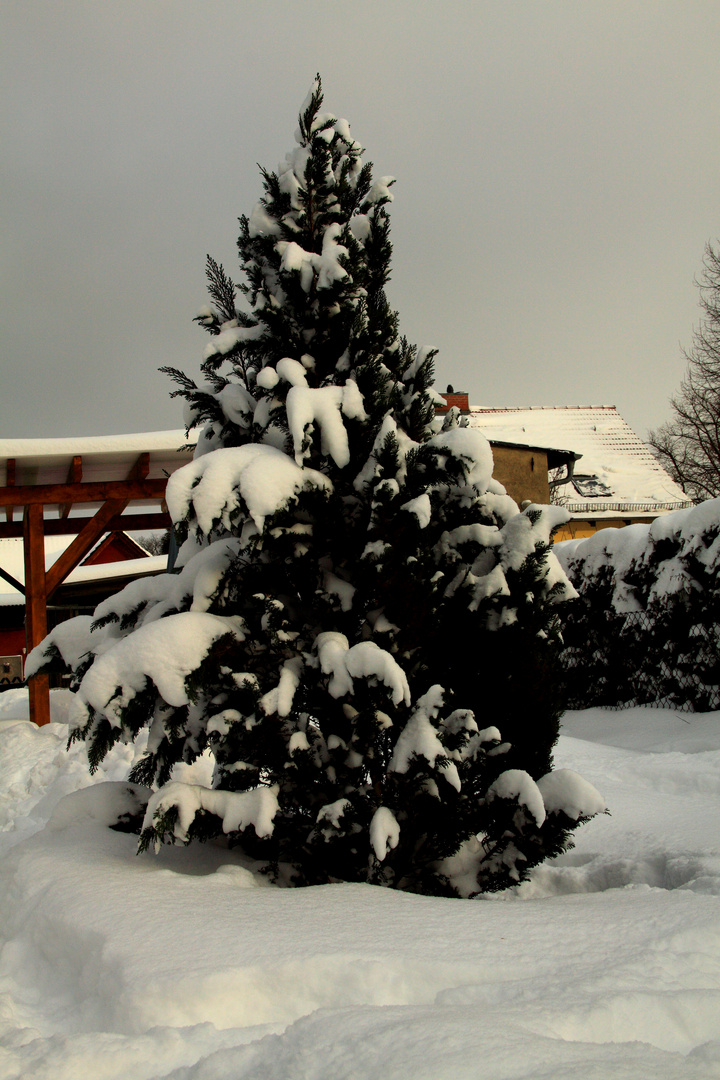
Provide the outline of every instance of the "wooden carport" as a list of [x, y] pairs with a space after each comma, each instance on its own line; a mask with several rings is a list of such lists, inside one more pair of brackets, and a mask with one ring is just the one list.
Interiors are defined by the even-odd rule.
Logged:
[[[25, 595], [25, 631], [28, 654], [47, 634], [47, 601], [106, 531], [168, 528], [170, 521], [164, 501], [167, 475], [190, 460], [193, 451], [182, 430], [128, 435], [72, 438], [0, 440], [0, 508], [4, 508], [4, 521], [0, 521], [0, 537], [23, 537], [25, 583], [21, 583], [0, 567], [0, 577]], [[30, 717], [38, 725], [46, 724], [50, 720], [48, 676], [38, 676], [29, 683]], [[44, 537], [51, 534], [75, 537], [59, 558], [46, 570]]]

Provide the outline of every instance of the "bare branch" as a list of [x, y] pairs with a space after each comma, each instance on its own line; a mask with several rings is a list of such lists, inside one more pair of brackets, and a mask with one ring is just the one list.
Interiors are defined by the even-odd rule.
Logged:
[[673, 478], [696, 502], [720, 495], [720, 249], [707, 242], [703, 258], [703, 269], [696, 285], [699, 291], [703, 317], [698, 327], [694, 330], [692, 347], [686, 354], [687, 368], [678, 394], [671, 399], [673, 418], [650, 434], [649, 443], [658, 458]]

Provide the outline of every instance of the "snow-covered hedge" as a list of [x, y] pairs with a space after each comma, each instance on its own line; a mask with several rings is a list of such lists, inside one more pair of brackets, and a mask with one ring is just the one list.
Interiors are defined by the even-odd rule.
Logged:
[[568, 699], [573, 707], [664, 702], [702, 710], [719, 707], [720, 698], [720, 499], [713, 499], [692, 508], [669, 513], [651, 523], [605, 529], [586, 539], [555, 544], [554, 551], [581, 597], [570, 608], [564, 630]]

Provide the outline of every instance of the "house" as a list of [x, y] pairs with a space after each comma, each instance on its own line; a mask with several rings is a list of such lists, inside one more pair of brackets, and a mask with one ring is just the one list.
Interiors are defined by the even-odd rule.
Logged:
[[[532, 441], [522, 432], [519, 437], [510, 430], [499, 438], [487, 434], [492, 447], [494, 464], [493, 475], [519, 505], [525, 502], [546, 504], [551, 501], [550, 474], [571, 473], [580, 455], [569, 449], [561, 449], [556, 445]], [[440, 395], [446, 404], [436, 404], [436, 414], [441, 415], [453, 408], [458, 409], [465, 423], [475, 427], [473, 416], [477, 410], [470, 407], [468, 393], [448, 387], [447, 393]]]
[[586, 537], [599, 529], [649, 521], [664, 513], [692, 505], [691, 500], [664, 470], [650, 450], [612, 406], [538, 406], [522, 408], [490, 408], [470, 405], [468, 393], [448, 387], [436, 409], [438, 415], [456, 407], [467, 425], [481, 429], [491, 443], [495, 465], [494, 475], [519, 505], [526, 501], [562, 504], [571, 514], [571, 521], [556, 534], [555, 540]]
[[[571, 513], [571, 521], [555, 535], [555, 541], [590, 536], [599, 529], [651, 521], [662, 514], [692, 505], [691, 500], [662, 467], [646, 445], [619, 414], [614, 405], [511, 408], [469, 407], [467, 415], [469, 425], [480, 429], [490, 441], [499, 466], [503, 458], [497, 452], [504, 441], [525, 442], [537, 447], [567, 447], [573, 452], [574, 460], [562, 468], [556, 469], [549, 450], [549, 501], [563, 505]], [[507, 489], [518, 500], [511, 484]], [[503, 483], [500, 466], [496, 474]]]

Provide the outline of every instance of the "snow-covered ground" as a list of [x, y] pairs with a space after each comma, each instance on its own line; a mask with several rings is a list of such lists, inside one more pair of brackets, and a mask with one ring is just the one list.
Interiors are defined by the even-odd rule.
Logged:
[[[556, 761], [577, 770], [603, 792], [611, 811], [578, 831], [576, 850], [543, 867], [516, 893], [473, 901], [424, 898], [367, 886], [342, 885], [296, 890], [270, 887], [219, 845], [164, 848], [159, 855], [135, 856], [135, 837], [105, 828], [108, 808], [123, 789], [96, 785], [124, 779], [134, 751], [118, 746], [91, 780], [79, 746], [66, 753], [65, 692], [53, 693], [54, 724], [39, 730], [27, 722], [26, 693], [19, 689], [0, 696], [0, 1077], [48, 1080], [244, 1080], [508, 1080], [513, 1077], [540, 1080], [673, 1080], [720, 1077], [720, 713], [694, 715], [651, 709], [567, 714]], [[202, 782], [207, 762], [194, 767]]]

